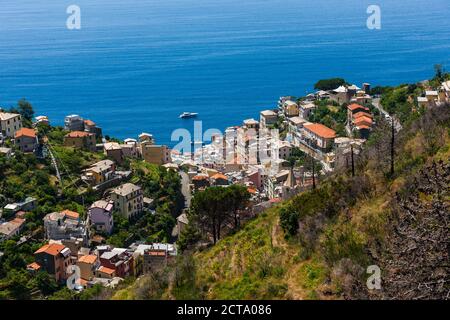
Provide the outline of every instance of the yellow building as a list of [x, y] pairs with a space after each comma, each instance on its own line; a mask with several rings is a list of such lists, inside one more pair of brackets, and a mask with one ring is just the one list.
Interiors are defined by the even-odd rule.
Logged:
[[87, 256], [83, 256], [78, 259], [77, 265], [80, 269], [80, 277], [85, 280], [89, 281], [93, 279], [95, 276], [95, 272], [99, 265], [98, 257], [95, 255], [85, 255]]
[[283, 111], [284, 109], [284, 114], [288, 117], [292, 117], [299, 116], [299, 108], [298, 104], [293, 101], [289, 100], [288, 100], [284, 102]]
[[112, 160], [103, 160], [96, 163], [91, 166], [85, 170], [85, 179], [95, 185], [102, 183], [109, 180], [114, 177], [115, 168], [115, 164]]
[[163, 145], [154, 145], [150, 143], [142, 143], [141, 146], [142, 152], [142, 156], [145, 161], [149, 163], [160, 165], [162, 165], [171, 162], [171, 159], [170, 150], [167, 146]]
[[114, 189], [111, 193], [111, 199], [114, 203], [115, 208], [123, 217], [130, 218], [139, 215], [143, 210], [143, 192], [140, 187], [130, 183], [126, 183]]

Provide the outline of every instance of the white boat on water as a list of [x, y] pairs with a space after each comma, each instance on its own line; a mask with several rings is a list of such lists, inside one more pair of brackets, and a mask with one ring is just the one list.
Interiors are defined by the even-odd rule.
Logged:
[[196, 117], [198, 114], [199, 113], [183, 112], [179, 117], [183, 119]]

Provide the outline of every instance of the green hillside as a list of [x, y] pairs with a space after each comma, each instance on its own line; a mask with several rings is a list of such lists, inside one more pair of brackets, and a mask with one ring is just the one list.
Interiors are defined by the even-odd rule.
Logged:
[[[415, 115], [395, 137], [395, 151], [394, 174], [390, 170], [390, 151], [391, 131], [388, 124], [380, 123], [357, 160], [355, 177], [346, 168], [336, 172], [321, 183], [317, 189], [300, 194], [288, 201], [268, 210], [234, 234], [221, 240], [214, 247], [182, 256], [176, 264], [155, 275], [143, 277], [133, 285], [117, 292], [113, 299], [157, 299], [161, 298], [180, 299], [192, 298], [201, 299], [344, 299], [367, 298], [408, 299], [419, 298], [444, 298], [450, 290], [448, 278], [448, 241], [450, 193], [450, 107], [442, 106]], [[377, 265], [381, 270], [382, 289], [370, 291], [366, 287], [367, 269], [371, 265]]]

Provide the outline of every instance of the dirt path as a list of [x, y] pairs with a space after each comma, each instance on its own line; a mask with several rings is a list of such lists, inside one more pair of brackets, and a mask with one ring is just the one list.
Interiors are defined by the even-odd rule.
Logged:
[[[292, 266], [286, 270], [285, 275], [285, 279], [288, 289], [286, 296], [287, 298], [295, 300], [302, 300], [305, 298], [306, 294], [302, 287], [299, 285], [297, 277], [299, 273], [299, 269], [303, 263], [286, 263]], [[271, 239], [273, 248], [280, 248], [284, 249], [284, 257], [288, 260], [293, 259], [298, 252], [285, 241], [281, 227], [279, 223], [279, 218], [274, 223], [271, 228]]]
[[280, 226], [279, 219], [278, 217], [273, 224], [272, 226], [271, 235], [272, 247], [277, 248], [275, 247], [286, 249], [284, 250], [288, 251], [288, 246], [283, 237], [283, 233]]

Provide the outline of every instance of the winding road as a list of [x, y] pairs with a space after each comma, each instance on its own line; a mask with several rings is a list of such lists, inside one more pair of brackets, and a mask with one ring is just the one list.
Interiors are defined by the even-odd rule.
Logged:
[[393, 115], [389, 115], [389, 113], [385, 110], [383, 108], [380, 101], [382, 99], [378, 98], [374, 98], [372, 101], [372, 103], [384, 116], [386, 120], [389, 120], [391, 117], [394, 121], [394, 125], [397, 132], [399, 132], [402, 128], [400, 121], [394, 116]]
[[180, 170], [179, 175], [180, 173], [181, 179], [182, 188], [181, 190], [183, 195], [185, 199], [185, 208], [189, 208], [190, 206], [192, 196], [190, 188], [190, 184], [188, 174], [185, 172]]

